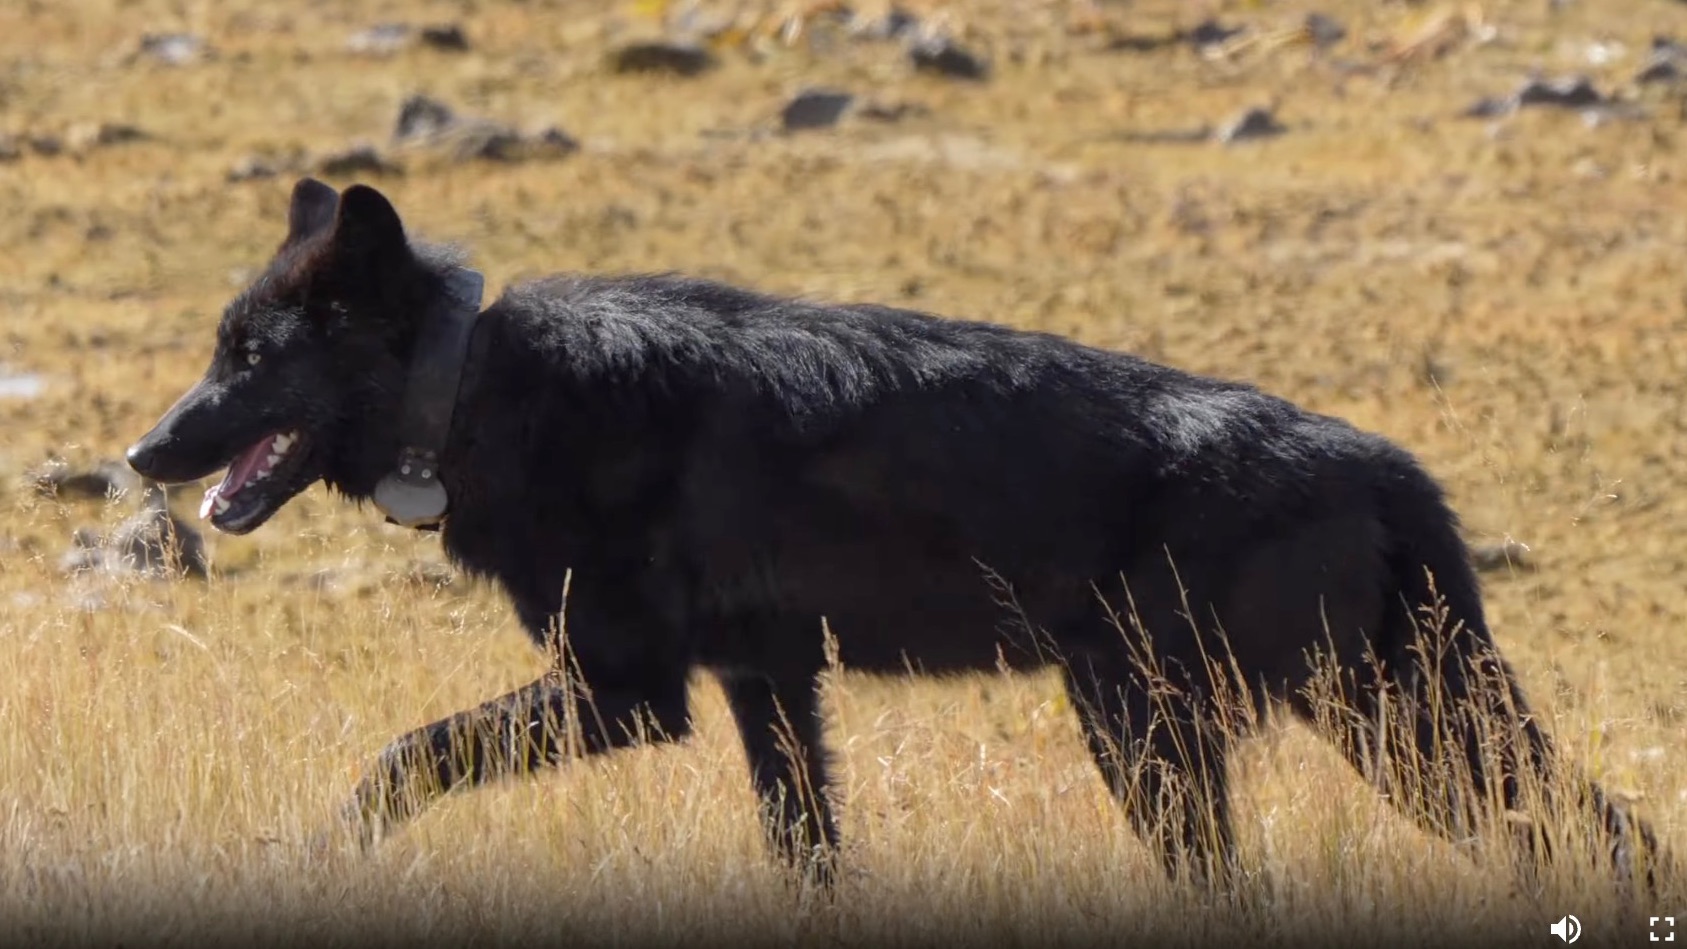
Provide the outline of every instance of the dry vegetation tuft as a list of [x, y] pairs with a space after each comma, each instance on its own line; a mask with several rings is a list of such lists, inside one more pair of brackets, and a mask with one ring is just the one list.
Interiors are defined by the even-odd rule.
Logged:
[[[1163, 935], [1182, 945], [1235, 936], [1288, 943], [1312, 929], [1429, 939], [1486, 918], [1536, 941], [1566, 911], [1588, 927], [1580, 945], [1641, 941], [1649, 912], [1687, 917], [1682, 894], [1625, 912], [1598, 883], [1560, 872], [1539, 897], [1519, 892], [1496, 864], [1420, 834], [1304, 728], [1269, 726], [1237, 756], [1236, 817], [1250, 880], [1241, 904], [1220, 908], [1168, 883], [1105, 791], [1052, 677], [909, 684], [839, 676], [828, 699], [852, 875], [837, 906], [794, 902], [762, 848], [742, 754], [713, 683], [697, 683], [697, 734], [687, 745], [629, 753], [447, 801], [366, 860], [311, 861], [303, 844], [392, 735], [530, 680], [542, 665], [496, 594], [439, 572], [436, 540], [399, 531], [312, 488], [253, 537], [213, 537], [209, 583], [61, 577], [56, 566], [78, 526], [113, 527], [131, 503], [43, 499], [25, 485], [24, 471], [53, 456], [81, 463], [118, 455], [201, 370], [218, 309], [280, 237], [291, 174], [231, 181], [228, 171], [256, 156], [281, 163], [367, 141], [383, 149], [401, 101], [417, 91], [526, 131], [553, 124], [581, 142], [578, 152], [512, 161], [404, 157], [402, 171], [328, 177], [377, 183], [424, 236], [462, 242], [493, 288], [551, 269], [683, 269], [816, 296], [903, 304], [1051, 330], [1260, 386], [1399, 439], [1446, 480], [1474, 543], [1526, 542], [1534, 569], [1484, 574], [1494, 628], [1567, 757], [1631, 800], [1678, 852], [1684, 846], [1687, 551], [1687, 328], [1680, 263], [1687, 240], [1681, 85], [1630, 86], [1655, 33], [1687, 37], [1687, 5], [1639, 0], [1451, 4], [1328, 2], [977, 2], [943, 10], [960, 39], [994, 63], [985, 83], [913, 73], [892, 42], [809, 47], [806, 33], [749, 26], [721, 35], [718, 67], [690, 78], [609, 74], [605, 49], [658, 28], [648, 9], [629, 3], [257, 2], [15, 0], [0, 11], [0, 373], [39, 374], [38, 397], [0, 393], [0, 921], [21, 939], [193, 943], [208, 930], [259, 940], [371, 932], [459, 942], [597, 933], [723, 942], [742, 932], [849, 945]], [[1530, 107], [1502, 120], [1458, 117], [1476, 98], [1507, 95], [1535, 70], [1584, 73], [1646, 114], [1592, 125], [1572, 111]], [[792, 136], [766, 134], [787, 96], [810, 84], [922, 108]], [[382, 59], [346, 51], [346, 38], [382, 19], [463, 24], [467, 52], [414, 47]], [[1251, 105], [1274, 105], [1285, 134], [1232, 146], [1156, 140], [1153, 133], [1215, 125]], [[1272, 35], [1213, 56], [1153, 41], [1210, 14]], [[200, 34], [210, 53], [176, 67], [128, 55], [144, 32]], [[1323, 50], [1294, 30], [1313, 9], [1340, 20], [1348, 35]]]

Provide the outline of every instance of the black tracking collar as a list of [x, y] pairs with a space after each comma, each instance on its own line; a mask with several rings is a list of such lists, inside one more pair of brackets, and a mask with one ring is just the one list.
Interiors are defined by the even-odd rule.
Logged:
[[447, 277], [443, 295], [436, 306], [422, 317], [408, 374], [398, 426], [401, 449], [394, 468], [376, 484], [373, 500], [392, 524], [426, 530], [437, 530], [448, 509], [448, 496], [439, 478], [439, 467], [455, 409], [471, 336], [480, 312], [485, 277], [470, 269], [456, 269]]

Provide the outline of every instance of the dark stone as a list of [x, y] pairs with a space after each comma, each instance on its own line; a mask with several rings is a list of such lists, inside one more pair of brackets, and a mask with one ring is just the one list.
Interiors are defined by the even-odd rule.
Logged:
[[102, 147], [148, 140], [152, 136], [133, 124], [110, 122], [93, 122], [79, 124], [67, 130], [65, 138], [72, 149], [79, 150], [95, 147]]
[[1185, 38], [1190, 44], [1198, 49], [1223, 43], [1245, 32], [1246, 27], [1237, 27], [1233, 28], [1224, 26], [1215, 19], [1208, 18], [1184, 34]]
[[932, 37], [911, 45], [908, 53], [915, 70], [969, 81], [982, 81], [988, 78], [991, 69], [984, 60], [945, 37]]
[[422, 94], [413, 94], [405, 99], [401, 106], [392, 136], [395, 142], [417, 141], [438, 136], [458, 122], [455, 112], [443, 102]]
[[459, 123], [438, 139], [438, 144], [444, 145], [451, 156], [460, 160], [483, 159], [510, 161], [518, 159], [525, 141], [518, 131], [510, 127], [486, 120], [472, 120]]
[[281, 170], [279, 163], [265, 156], [252, 155], [242, 159], [230, 168], [226, 175], [226, 181], [237, 182], [270, 178], [280, 174]]
[[419, 32], [419, 40], [423, 46], [446, 52], [467, 52], [470, 47], [466, 34], [460, 25], [454, 23], [423, 26]]
[[1149, 53], [1178, 44], [1186, 39], [1186, 34], [1179, 32], [1160, 34], [1129, 34], [1116, 36], [1108, 41], [1105, 48], [1111, 51], [1139, 53]]
[[1242, 141], [1277, 136], [1287, 131], [1287, 127], [1280, 123], [1269, 109], [1258, 107], [1247, 110], [1217, 129], [1215, 136], [1218, 141], [1228, 144]]
[[827, 89], [809, 89], [799, 93], [786, 104], [781, 113], [782, 128], [789, 131], [830, 127], [836, 124], [848, 110], [855, 98], [851, 93]]
[[1478, 100], [1463, 111], [1461, 115], [1471, 118], [1499, 118], [1510, 114], [1515, 111], [1517, 103], [1514, 98], [1485, 97]]
[[558, 155], [570, 154], [580, 149], [580, 143], [564, 131], [554, 126], [549, 126], [534, 135], [528, 137], [525, 141], [528, 146], [540, 152]]
[[1316, 47], [1323, 49], [1337, 44], [1347, 36], [1347, 30], [1340, 22], [1325, 14], [1315, 12], [1307, 14], [1302, 24]]
[[148, 482], [144, 488], [138, 512], [125, 520], [103, 538], [93, 528], [81, 527], [72, 533], [73, 548], [60, 560], [60, 569], [66, 573], [97, 571], [109, 573], [134, 573], [161, 579], [189, 576], [202, 579], [207, 576], [209, 563], [202, 536], [197, 529], [170, 511], [167, 493], [161, 485]]
[[1633, 79], [1637, 84], [1672, 83], [1679, 81], [1687, 72], [1687, 48], [1668, 37], [1656, 36], [1645, 64]]
[[416, 45], [443, 52], [465, 52], [471, 47], [463, 27], [455, 23], [430, 24], [419, 27], [399, 22], [383, 22], [370, 27], [351, 36], [347, 41], [347, 48], [354, 53], [377, 56], [389, 56]]
[[362, 144], [320, 155], [314, 163], [315, 172], [329, 176], [347, 176], [361, 174], [388, 174], [399, 173], [402, 169], [386, 160], [373, 145]]
[[1603, 104], [1607, 101], [1605, 96], [1596, 89], [1590, 80], [1584, 76], [1571, 76], [1545, 80], [1534, 79], [1527, 82], [1513, 95], [1518, 107], [1537, 105], [1567, 108], [1583, 108]]
[[609, 57], [610, 68], [617, 73], [663, 73], [688, 77], [700, 74], [714, 67], [718, 63], [715, 54], [703, 47], [690, 44], [656, 41], [632, 43], [612, 51]]
[[532, 135], [524, 135], [511, 126], [485, 119], [461, 116], [444, 102], [416, 93], [402, 103], [392, 136], [396, 145], [435, 148], [459, 160], [483, 159], [513, 161], [526, 158], [564, 155], [577, 150], [580, 144], [557, 127], [547, 127]]

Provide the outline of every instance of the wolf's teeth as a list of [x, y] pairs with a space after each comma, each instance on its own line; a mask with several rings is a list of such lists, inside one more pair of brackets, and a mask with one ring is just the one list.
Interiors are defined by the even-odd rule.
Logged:
[[285, 434], [278, 434], [273, 441], [272, 446], [275, 452], [279, 454], [284, 454], [288, 451], [295, 440], [292, 436]]
[[226, 512], [232, 504], [227, 498], [218, 497], [215, 502], [215, 507], [216, 513], [221, 514]]
[[267, 458], [267, 465], [272, 466], [279, 462], [282, 456], [279, 454], [270, 454]]

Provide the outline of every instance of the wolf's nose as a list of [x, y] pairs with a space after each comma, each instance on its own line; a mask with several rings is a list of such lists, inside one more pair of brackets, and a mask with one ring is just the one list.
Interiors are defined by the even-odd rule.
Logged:
[[128, 464], [134, 471], [143, 476], [150, 476], [156, 457], [156, 450], [143, 439], [129, 447], [124, 455]]

